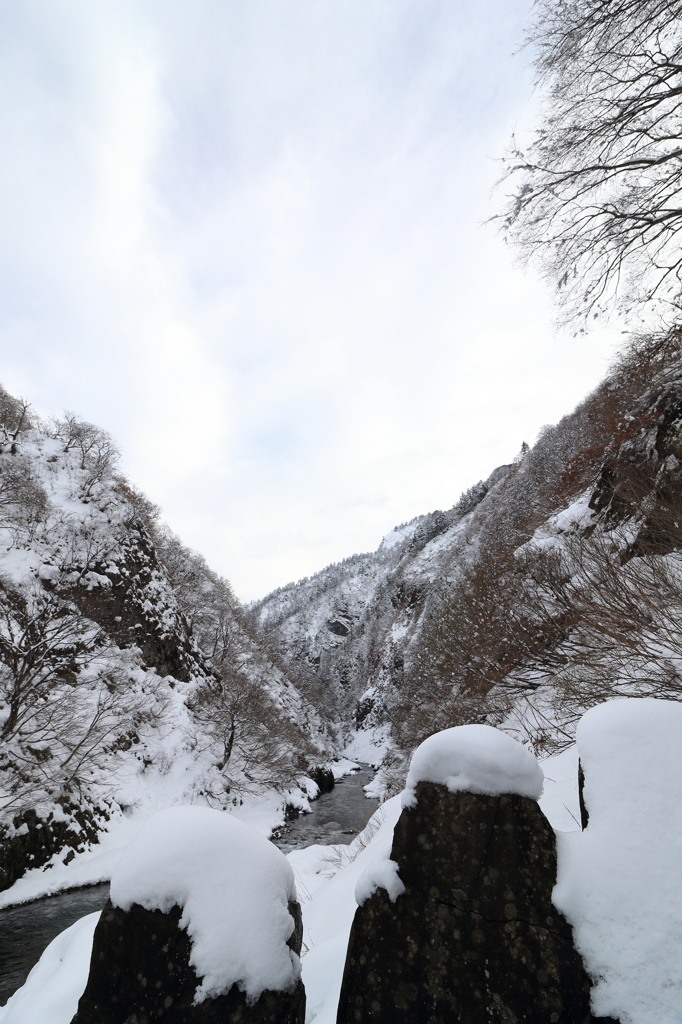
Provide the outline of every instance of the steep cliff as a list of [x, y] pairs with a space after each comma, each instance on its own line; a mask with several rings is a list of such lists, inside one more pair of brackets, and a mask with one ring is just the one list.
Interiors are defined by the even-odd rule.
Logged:
[[288, 669], [317, 679], [316, 700], [328, 706], [346, 734], [355, 726], [381, 725], [384, 719], [375, 709], [375, 696], [385, 685], [401, 680], [406, 654], [417, 640], [420, 621], [447, 576], [449, 566], [460, 561], [469, 542], [469, 525], [474, 511], [505, 478], [512, 467], [503, 465], [461, 497], [453, 508], [421, 516], [392, 530], [374, 553], [356, 555], [328, 567], [313, 576], [277, 590], [249, 607], [261, 635], [276, 646]]

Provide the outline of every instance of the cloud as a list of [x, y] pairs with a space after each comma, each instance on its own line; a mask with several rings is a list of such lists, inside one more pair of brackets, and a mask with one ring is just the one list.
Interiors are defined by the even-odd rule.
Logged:
[[114, 2], [34, 1], [0, 11], [0, 107], [6, 156], [0, 169], [0, 342], [5, 386], [27, 395], [45, 413], [70, 407], [109, 429], [124, 446], [126, 472], [162, 506], [171, 525], [249, 598], [377, 542], [398, 521], [455, 502], [460, 492], [531, 440], [544, 422], [558, 419], [600, 378], [613, 335], [567, 340], [552, 332], [550, 296], [534, 278], [523, 275], [484, 220], [495, 210], [490, 197], [498, 156], [513, 123], [532, 124], [532, 96], [524, 58], [512, 58], [528, 8], [526, 2], [421, 0], [252, 0]]

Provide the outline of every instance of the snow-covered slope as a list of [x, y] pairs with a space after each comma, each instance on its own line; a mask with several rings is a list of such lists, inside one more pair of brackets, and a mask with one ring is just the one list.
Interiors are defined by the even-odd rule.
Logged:
[[[409, 753], [429, 733], [468, 721], [501, 724], [545, 752], [571, 743], [576, 721], [587, 708], [614, 695], [643, 693], [682, 699], [682, 468], [682, 338], [676, 331], [661, 337], [635, 338], [600, 386], [556, 426], [544, 428], [533, 448], [524, 447], [512, 465], [501, 467], [449, 511], [421, 517], [389, 533], [375, 553], [356, 556], [265, 597], [249, 609], [260, 630], [294, 678], [298, 673], [320, 703], [327, 701], [349, 736], [355, 727], [386, 749], [386, 736], [399, 752], [400, 769], [394, 781], [401, 784]], [[371, 746], [355, 738], [353, 747], [371, 757]]]
[[496, 489], [512, 467], [502, 465], [488, 478], [463, 495], [455, 506], [447, 512], [437, 511], [417, 518], [392, 530], [373, 553], [356, 555], [328, 567], [313, 576], [277, 590], [249, 607], [261, 635], [275, 647], [295, 679], [300, 674], [320, 705], [327, 708], [348, 735], [352, 727], [381, 727], [385, 720], [382, 709], [374, 712], [376, 693], [392, 683], [399, 686], [408, 650], [417, 637], [420, 619], [446, 579], [451, 566], [465, 558], [476, 508], [485, 506], [486, 495]]
[[206, 802], [214, 806], [240, 808], [247, 792], [252, 798], [277, 789], [280, 802], [306, 803], [305, 770], [322, 759], [330, 746], [325, 724], [282, 671], [271, 663], [247, 628], [228, 585], [157, 522], [157, 509], [116, 472], [117, 450], [105, 432], [72, 416], [49, 424], [31, 423], [25, 406], [0, 389], [0, 889], [6, 889], [28, 869], [77, 861], [103, 831], [124, 825], [125, 815], [146, 814], [173, 803]]

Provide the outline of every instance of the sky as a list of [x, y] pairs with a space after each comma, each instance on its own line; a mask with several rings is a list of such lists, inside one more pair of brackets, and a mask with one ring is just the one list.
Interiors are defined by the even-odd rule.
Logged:
[[568, 412], [602, 377], [620, 336], [614, 329], [577, 337], [556, 332], [552, 293], [537, 275], [520, 268], [489, 220], [503, 203], [499, 159], [513, 130], [526, 138], [539, 118], [527, 51], [518, 53], [530, 4], [524, 0], [100, 0], [20, 0], [0, 5], [0, 128], [0, 382], [46, 417], [69, 409], [109, 430], [122, 448], [124, 473], [160, 506], [170, 527], [250, 600], [359, 551], [373, 550], [391, 527], [434, 509], [452, 507], [459, 495]]

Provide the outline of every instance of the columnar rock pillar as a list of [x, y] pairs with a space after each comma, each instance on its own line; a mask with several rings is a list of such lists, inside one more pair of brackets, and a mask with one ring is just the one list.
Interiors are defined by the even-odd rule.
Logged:
[[[499, 732], [488, 749], [492, 728], [471, 726], [430, 737], [432, 755], [439, 742], [447, 763], [434, 766], [434, 758], [414, 758], [404, 808], [395, 830], [390, 861], [369, 869], [370, 877], [358, 884], [359, 902], [351, 932], [336, 1024], [480, 1024], [485, 1021], [513, 1024], [587, 1024], [591, 1021], [589, 980], [573, 944], [571, 928], [551, 902], [556, 876], [555, 835], [535, 799], [542, 787], [531, 769], [532, 755]], [[471, 764], [478, 739], [484, 745], [478, 763]], [[447, 742], [462, 746], [454, 760]], [[506, 756], [509, 752], [517, 757], [516, 773]]]
[[72, 1024], [147, 1024], [159, 1020], [167, 1024], [305, 1024], [305, 994], [300, 974], [302, 923], [291, 867], [279, 850], [249, 827], [222, 812], [196, 807], [180, 807], [159, 813], [145, 825], [112, 878], [111, 895], [95, 930], [89, 977]]

